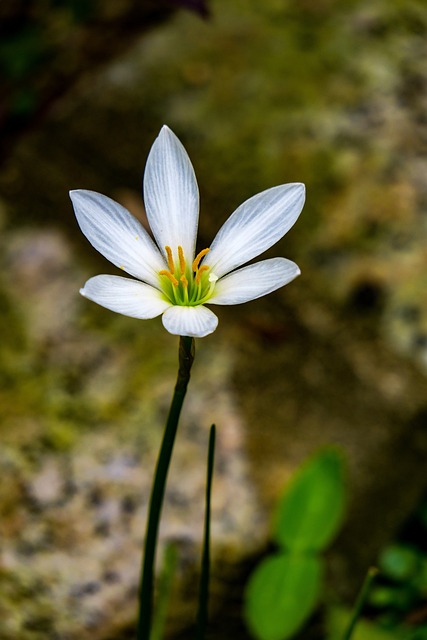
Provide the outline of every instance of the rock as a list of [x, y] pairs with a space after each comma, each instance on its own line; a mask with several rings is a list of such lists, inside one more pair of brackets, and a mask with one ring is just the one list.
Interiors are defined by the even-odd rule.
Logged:
[[[408, 515], [417, 508], [425, 490], [424, 461], [427, 454], [427, 433], [425, 427], [425, 382], [416, 365], [403, 361], [399, 355], [390, 351], [373, 327], [362, 323], [354, 324], [354, 314], [341, 314], [338, 328], [336, 317], [320, 298], [296, 285], [287, 291], [288, 305], [268, 299], [260, 306], [259, 312], [264, 321], [262, 334], [259, 330], [260, 321], [248, 326], [237, 351], [239, 358], [236, 364], [234, 381], [240, 392], [240, 404], [246, 417], [247, 431], [246, 445], [251, 462], [251, 473], [269, 509], [273, 510], [282, 489], [296, 466], [319, 448], [328, 445], [336, 445], [343, 451], [347, 465], [348, 512], [344, 529], [329, 555], [329, 569], [334, 590], [351, 601], [369, 566], [377, 562], [378, 551], [391, 541]], [[270, 337], [265, 337], [269, 319], [283, 316], [283, 335], [277, 338], [274, 320]]]
[[54, 459], [50, 460], [46, 459], [40, 472], [32, 478], [29, 490], [32, 498], [40, 509], [53, 505], [61, 500], [65, 492], [65, 479], [61, 472], [58, 460]]

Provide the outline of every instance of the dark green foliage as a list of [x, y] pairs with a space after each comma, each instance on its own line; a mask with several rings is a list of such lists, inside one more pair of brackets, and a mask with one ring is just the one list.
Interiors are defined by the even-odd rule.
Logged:
[[342, 459], [334, 449], [325, 449], [304, 465], [295, 476], [279, 503], [276, 521], [273, 532], [274, 540], [281, 549], [278, 553], [266, 559], [256, 568], [247, 585], [245, 601], [245, 619], [254, 636], [260, 640], [284, 640], [293, 636], [307, 619], [319, 601], [322, 572], [322, 559], [318, 555], [331, 541], [337, 532], [342, 520], [345, 494]]
[[424, 502], [414, 515], [406, 524], [398, 540], [386, 547], [381, 553], [378, 560], [378, 564], [380, 571], [380, 578], [377, 584], [372, 590], [369, 600], [370, 610], [376, 621], [378, 627], [391, 633], [398, 634], [406, 640], [427, 640], [427, 627], [424, 615], [427, 592], [427, 546], [426, 542], [427, 526], [427, 502]]

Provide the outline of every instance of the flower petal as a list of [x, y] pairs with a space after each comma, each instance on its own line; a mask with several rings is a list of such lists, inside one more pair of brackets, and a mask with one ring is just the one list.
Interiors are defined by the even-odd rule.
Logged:
[[149, 222], [155, 238], [161, 250], [165, 255], [164, 248], [167, 244], [177, 256], [177, 246], [182, 246], [187, 260], [191, 261], [194, 255], [198, 223], [199, 205], [199, 194], [195, 174], [190, 160], [182, 144], [172, 131], [168, 127], [163, 126], [149, 153], [144, 176], [144, 201]]
[[73, 190], [70, 194], [78, 223], [82, 231], [92, 245], [103, 255], [114, 264], [128, 273], [156, 287], [159, 286], [158, 272], [166, 267], [164, 261], [156, 246], [139, 221], [134, 218], [125, 208], [111, 199], [96, 192], [85, 190]]
[[224, 277], [217, 282], [213, 297], [207, 302], [210, 304], [229, 305], [234, 304], [241, 304], [268, 294], [289, 283], [300, 274], [300, 268], [293, 262], [284, 258], [272, 258], [240, 269]]
[[216, 236], [204, 261], [218, 278], [257, 256], [269, 248], [285, 235], [295, 222], [301, 212], [305, 198], [305, 186], [300, 183], [292, 183], [271, 188], [254, 196], [242, 204], [238, 208], [223, 225]]
[[118, 276], [106, 275], [98, 275], [88, 280], [80, 292], [85, 297], [112, 311], [135, 318], [144, 319], [150, 319], [158, 316], [164, 312], [171, 304], [162, 298], [162, 294], [156, 289], [138, 281]]
[[194, 337], [203, 337], [213, 332], [216, 328], [218, 324], [218, 317], [211, 311], [203, 306], [192, 307], [180, 306], [171, 306], [163, 315], [162, 319], [164, 327], [172, 334], [176, 335]]

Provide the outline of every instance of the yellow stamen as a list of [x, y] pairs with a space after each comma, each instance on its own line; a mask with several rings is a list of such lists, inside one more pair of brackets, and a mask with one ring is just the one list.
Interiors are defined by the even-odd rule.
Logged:
[[186, 275], [182, 275], [180, 278], [180, 280], [185, 288], [189, 287], [188, 286], [188, 281], [186, 277], [184, 276]]
[[200, 252], [199, 253], [194, 260], [192, 264], [192, 268], [193, 272], [197, 272], [201, 260], [210, 250], [208, 247]]
[[178, 254], [180, 266], [180, 270], [183, 275], [185, 272], [185, 268], [186, 264], [183, 250], [181, 246], [178, 246]]
[[195, 279], [196, 284], [199, 285], [200, 283], [202, 273], [209, 270], [209, 266], [206, 265], [202, 265], [197, 271]]
[[178, 286], [179, 283], [172, 273], [166, 270], [161, 270], [160, 272], [159, 270], [159, 275], [163, 275], [167, 277], [172, 283], [174, 286]]
[[174, 274], [175, 268], [175, 267], [173, 259], [172, 251], [170, 246], [165, 246], [165, 248], [167, 255], [167, 260], [169, 269], [172, 275], [173, 272]]

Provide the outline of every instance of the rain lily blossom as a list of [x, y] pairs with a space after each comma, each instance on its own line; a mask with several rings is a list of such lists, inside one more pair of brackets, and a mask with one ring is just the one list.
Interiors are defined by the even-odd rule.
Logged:
[[211, 245], [195, 254], [199, 211], [199, 198], [197, 182], [191, 162], [182, 144], [170, 129], [164, 125], [148, 156], [144, 177], [144, 199], [147, 216], [156, 243], [140, 223], [122, 206], [106, 196], [87, 190], [72, 190], [70, 195], [80, 228], [91, 244], [112, 263], [136, 279], [110, 275], [100, 275], [90, 278], [81, 290], [83, 296], [113, 311], [139, 319], [149, 319], [162, 315], [163, 326], [172, 334], [193, 337], [204, 337], [216, 329], [219, 319], [205, 304], [228, 305], [244, 303], [270, 293], [287, 284], [300, 274], [299, 266], [284, 258], [271, 258], [240, 268], [244, 264], [261, 254], [284, 236], [298, 218], [304, 203], [305, 191], [304, 184], [292, 183], [270, 188], [252, 197], [239, 206], [220, 229]]

